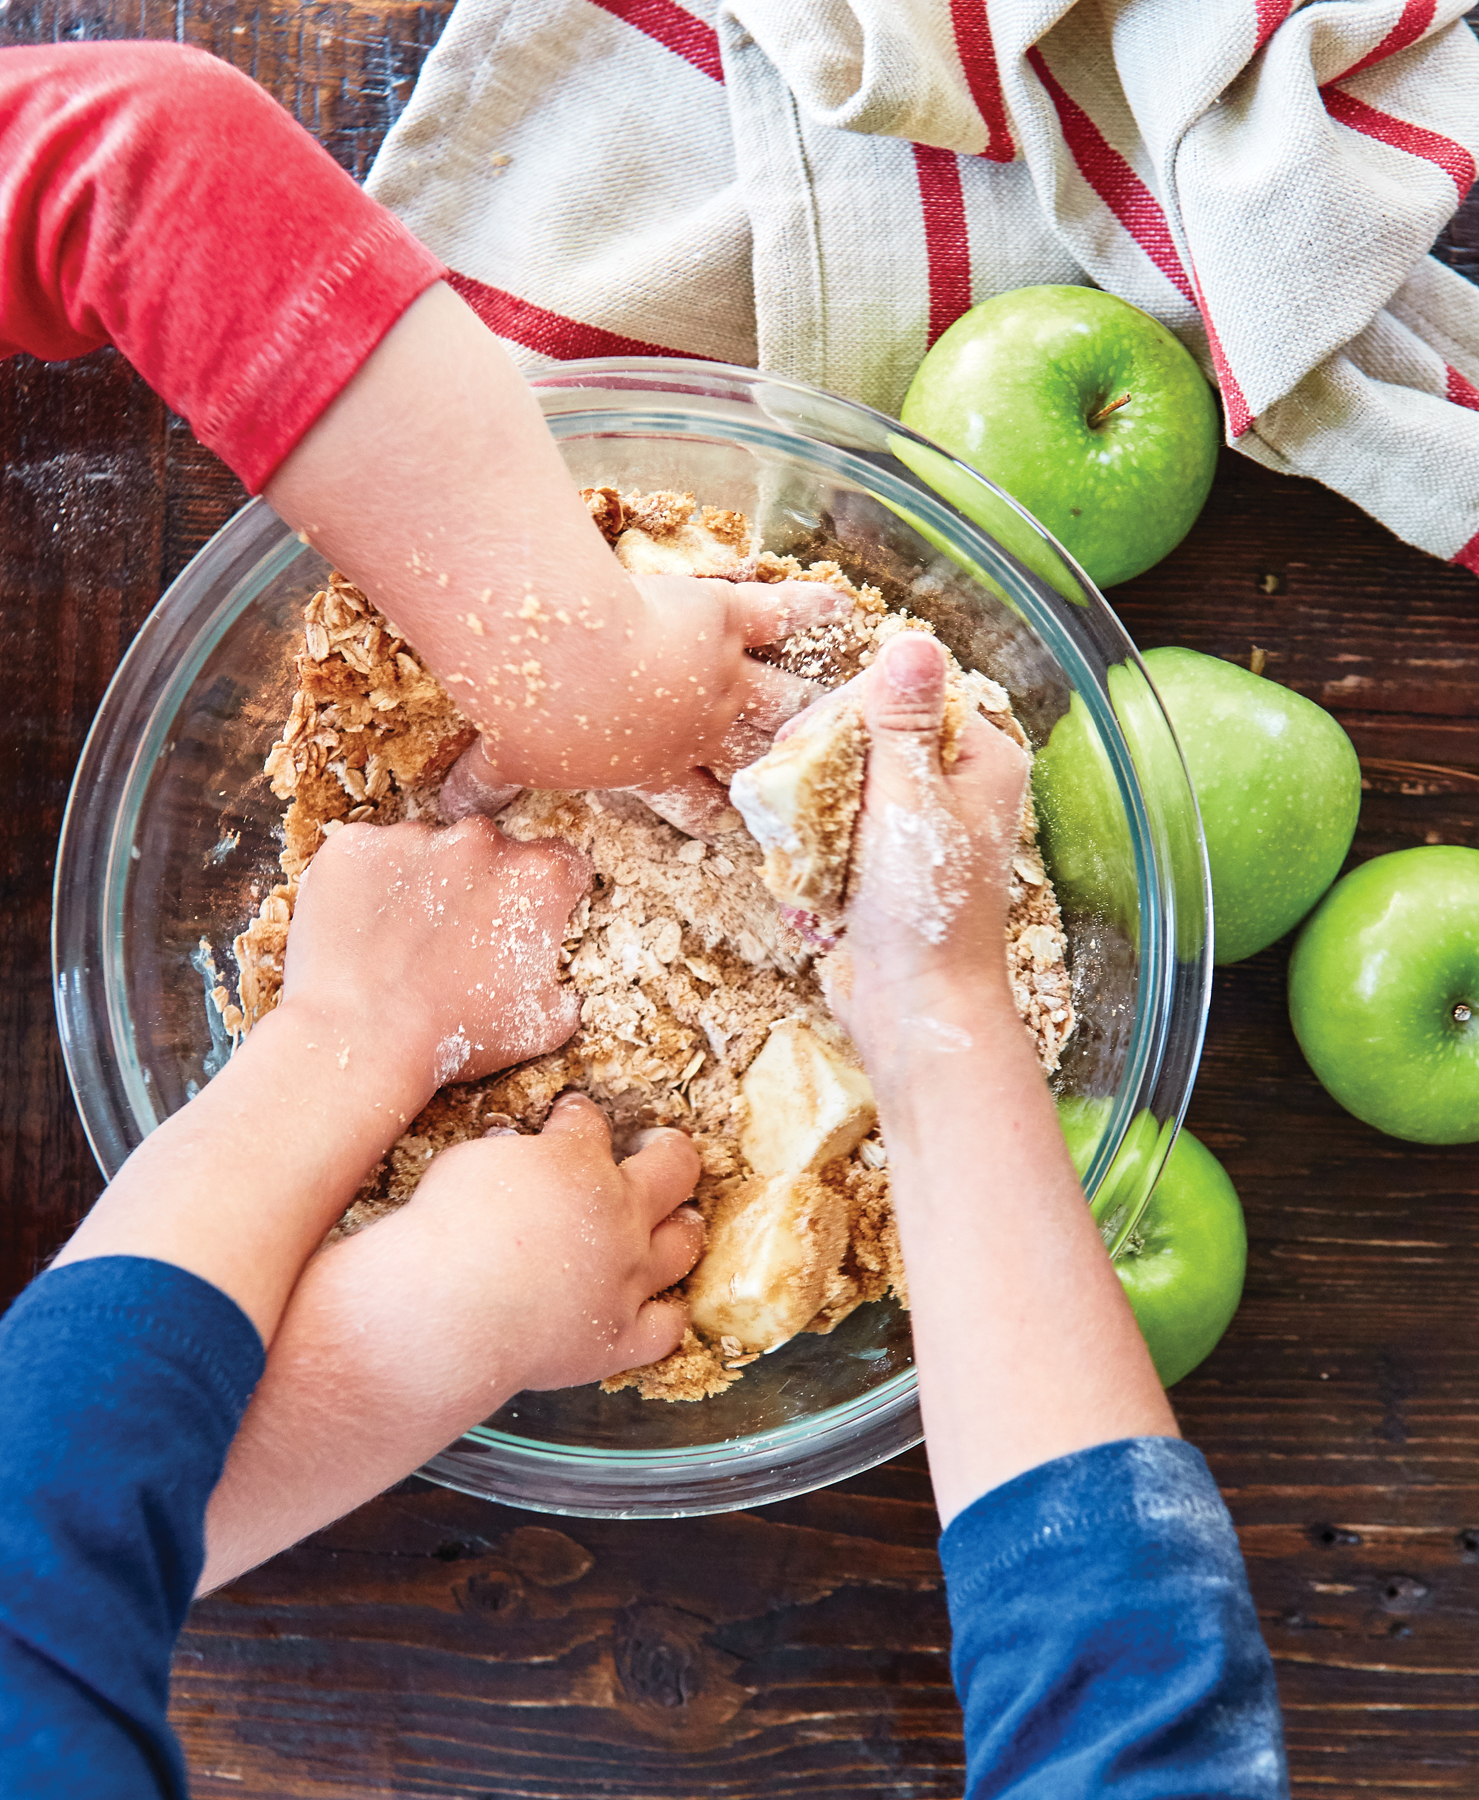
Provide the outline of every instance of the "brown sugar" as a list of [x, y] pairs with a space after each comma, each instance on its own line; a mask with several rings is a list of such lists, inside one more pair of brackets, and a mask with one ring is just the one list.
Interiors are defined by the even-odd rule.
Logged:
[[[818, 1064], [867, 1087], [855, 1054], [824, 1000], [814, 946], [788, 923], [765, 884], [762, 849], [744, 828], [701, 843], [662, 821], [632, 793], [524, 791], [497, 817], [501, 831], [522, 840], [558, 835], [587, 852], [594, 882], [572, 915], [560, 956], [562, 974], [583, 997], [579, 1028], [561, 1049], [475, 1083], [443, 1087], [369, 1176], [335, 1230], [353, 1233], [407, 1200], [438, 1150], [495, 1130], [538, 1131], [559, 1092], [579, 1087], [607, 1112], [618, 1156], [643, 1127], [673, 1125], [691, 1134], [703, 1168], [694, 1199], [719, 1238], [758, 1196], [776, 1209], [780, 1268], [789, 1230], [799, 1247], [780, 1277], [789, 1297], [783, 1329], [827, 1333], [859, 1305], [893, 1294], [907, 1305], [902, 1261], [889, 1199], [886, 1151], [875, 1125], [817, 1141], [851, 1146], [820, 1167], [762, 1177], [745, 1159], [746, 1075], [778, 1025], [807, 1046]], [[275, 793], [285, 800], [283, 875], [235, 944], [240, 979], [235, 1002], [223, 982], [214, 1001], [236, 1036], [276, 1004], [297, 881], [321, 842], [345, 821], [435, 818], [438, 786], [474, 732], [440, 685], [360, 592], [336, 575], [308, 602], [293, 708], [266, 762]], [[696, 562], [721, 577], [825, 581], [854, 595], [852, 616], [793, 636], [774, 657], [790, 670], [833, 687], [868, 665], [888, 635], [925, 624], [886, 610], [876, 590], [855, 586], [835, 563], [800, 564], [758, 550], [744, 514], [695, 505], [692, 494], [623, 495], [606, 487], [585, 493], [593, 517], [629, 567], [651, 546], [677, 550], [703, 538]], [[1027, 811], [1011, 877], [1008, 953], [1016, 1004], [1050, 1073], [1074, 1027], [1062, 925]], [[606, 1381], [607, 1390], [633, 1385], [645, 1398], [700, 1399], [730, 1386], [771, 1342], [724, 1327], [722, 1308], [700, 1308], [682, 1346], [662, 1362]], [[1004, 690], [984, 675], [956, 671], [943, 754], [973, 709], [1024, 743]]]

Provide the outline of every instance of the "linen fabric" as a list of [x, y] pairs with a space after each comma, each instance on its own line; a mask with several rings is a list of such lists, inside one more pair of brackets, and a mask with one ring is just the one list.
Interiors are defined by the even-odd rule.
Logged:
[[0, 1320], [0, 1791], [10, 1800], [131, 1800], [142, 1795], [187, 1800], [184, 1760], [166, 1718], [170, 1659], [204, 1562], [204, 1510], [265, 1359], [259, 1334], [241, 1309], [214, 1286], [175, 1266], [140, 1257], [108, 1256], [72, 1263], [39, 1276]]
[[1289, 1790], [1273, 1667], [1258, 1626], [1233, 1525], [1201, 1453], [1179, 1439], [1146, 1438], [1101, 1445], [1040, 1466], [988, 1493], [952, 1521], [940, 1540], [953, 1630], [952, 1670], [965, 1714], [968, 1761], [967, 1800], [1009, 1795], [1012, 1800], [1186, 1800], [1282, 1800]]
[[110, 43], [0, 49], [0, 356], [26, 351], [47, 360], [76, 356], [111, 342], [253, 491], [259, 490], [415, 298], [442, 276], [442, 266], [255, 83], [209, 55], [171, 43]]
[[1479, 50], [1455, 0], [890, 0], [461, 0], [367, 183], [454, 271], [453, 282], [527, 368], [587, 355], [678, 354], [760, 366], [897, 414], [911, 373], [937, 336], [975, 301], [1024, 284], [1092, 281], [1154, 314], [1192, 350], [1222, 394], [1229, 443], [1272, 468], [1314, 476], [1351, 498], [1409, 542], [1479, 571], [1479, 292], [1426, 254], [1474, 178], [1479, 139]]

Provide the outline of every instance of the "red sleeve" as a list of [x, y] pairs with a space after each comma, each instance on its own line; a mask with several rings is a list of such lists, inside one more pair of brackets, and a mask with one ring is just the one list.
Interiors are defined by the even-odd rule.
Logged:
[[0, 50], [0, 356], [23, 350], [50, 361], [113, 343], [209, 446], [257, 492], [414, 299], [444, 273], [442, 266], [255, 83], [210, 55], [167, 43], [112, 43]]

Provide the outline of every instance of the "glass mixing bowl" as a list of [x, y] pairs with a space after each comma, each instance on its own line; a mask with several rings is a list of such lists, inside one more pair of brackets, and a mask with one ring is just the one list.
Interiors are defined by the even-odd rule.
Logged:
[[[1111, 1249], [1132, 1232], [1188, 1100], [1201, 1043], [1209, 985], [1209, 887], [1196, 807], [1172, 734], [1126, 633], [1082, 573], [1017, 505], [949, 457], [881, 415], [797, 384], [710, 364], [644, 358], [565, 364], [531, 380], [572, 475], [583, 485], [682, 490], [752, 516], [771, 550], [832, 558], [933, 623], [961, 660], [1001, 680], [1035, 746], [1072, 707], [1089, 799], [1063, 810], [1045, 848], [1063, 895], [1080, 1026], [1053, 1084], [1094, 1121], [1084, 1185]], [[210, 1078], [230, 1051], [206, 997], [251, 909], [250, 885], [274, 880], [280, 812], [261, 767], [288, 706], [301, 607], [328, 569], [259, 499], [232, 519], [169, 588], [120, 665], [83, 751], [63, 827], [54, 898], [54, 983], [61, 1035], [76, 1100], [99, 1163], [110, 1178], [139, 1141]], [[860, 1308], [828, 1337], [802, 1335], [756, 1364], [728, 1393], [701, 1403], [667, 1404], [590, 1388], [520, 1396], [426, 1466], [432, 1480], [528, 1508], [585, 1515], [680, 1516], [770, 1502], [868, 1468], [921, 1438], [907, 1314], [885, 1302]], [[992, 526], [973, 524], [946, 495]]]

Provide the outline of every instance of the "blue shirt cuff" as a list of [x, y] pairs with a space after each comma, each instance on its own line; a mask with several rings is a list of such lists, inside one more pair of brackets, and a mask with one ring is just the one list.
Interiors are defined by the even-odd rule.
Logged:
[[112, 1794], [118, 1771], [144, 1761], [162, 1792], [185, 1793], [183, 1764], [166, 1720], [170, 1659], [204, 1562], [204, 1512], [241, 1417], [266, 1362], [260, 1336], [242, 1310], [216, 1287], [173, 1265], [144, 1258], [111, 1256], [74, 1262], [39, 1276], [0, 1320], [0, 1790], [9, 1795], [55, 1792], [56, 1756], [63, 1755], [76, 1793]]
[[951, 1522], [940, 1541], [954, 1638], [952, 1670], [965, 1713], [970, 1800], [1009, 1794], [1016, 1800], [1052, 1800], [1112, 1794], [1119, 1800], [1169, 1800], [1170, 1795], [1278, 1800], [1289, 1791], [1273, 1669], [1259, 1630], [1233, 1525], [1201, 1453], [1179, 1439], [1145, 1437], [1103, 1445], [1042, 1464], [983, 1496]]

